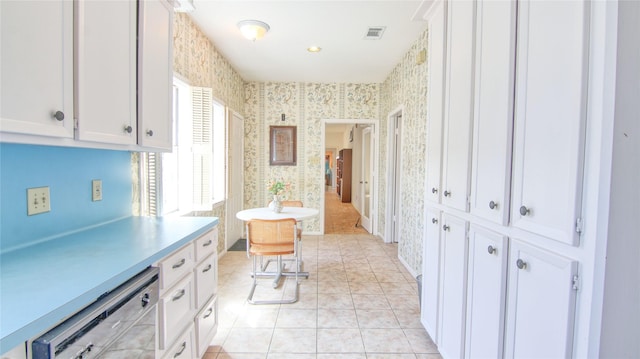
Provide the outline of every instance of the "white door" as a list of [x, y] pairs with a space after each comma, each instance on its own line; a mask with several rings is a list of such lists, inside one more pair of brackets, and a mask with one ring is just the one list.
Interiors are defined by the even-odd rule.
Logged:
[[475, 358], [502, 358], [503, 345], [507, 273], [506, 269], [508, 256], [507, 237], [472, 224], [469, 230], [469, 256], [468, 271], [466, 335], [465, 357], [470, 359]]
[[442, 215], [440, 281], [439, 316], [438, 321], [440, 326], [438, 337], [438, 349], [444, 358], [461, 358], [464, 354], [464, 345], [466, 297], [467, 262], [467, 253], [468, 247], [467, 243], [466, 222], [462, 219], [446, 214]]
[[423, 243], [422, 292], [421, 315], [421, 321], [433, 341], [437, 344], [439, 343], [438, 328], [438, 310], [440, 261], [440, 211], [428, 208], [426, 211], [425, 222], [425, 231]]
[[373, 185], [373, 148], [372, 129], [369, 127], [362, 131], [362, 139], [361, 178], [360, 185], [361, 193], [360, 192], [361, 225], [371, 234], [371, 218], [373, 202], [371, 189]]
[[577, 245], [576, 223], [580, 215], [582, 171], [585, 130], [587, 83], [589, 20], [590, 1], [577, 0], [573, 1], [523, 1], [518, 4], [516, 98], [514, 143], [514, 160], [511, 220], [515, 227], [534, 232], [570, 245]]
[[238, 239], [243, 238], [243, 221], [236, 218], [236, 213], [243, 209], [244, 167], [243, 155], [244, 153], [244, 119], [236, 112], [230, 111], [227, 117], [229, 122], [228, 131], [228, 159], [229, 163], [226, 210], [226, 249], [230, 248]]
[[442, 203], [450, 207], [463, 211], [467, 211], [469, 181], [471, 129], [473, 106], [473, 57], [475, 4], [470, 1], [450, 1], [448, 5], [447, 40], [447, 65], [444, 131], [443, 140]]
[[389, 115], [388, 156], [387, 179], [387, 189], [386, 221], [387, 225], [385, 231], [385, 242], [390, 243], [397, 243], [400, 236], [400, 198], [401, 192], [400, 188], [401, 184], [401, 149], [402, 111]]
[[425, 160], [426, 164], [426, 189], [425, 200], [436, 203], [440, 202], [441, 184], [442, 142], [442, 134], [444, 98], [446, 39], [446, 1], [439, 1], [429, 15], [428, 22], [428, 46], [429, 76], [427, 98], [427, 135]]
[[483, 0], [477, 1], [476, 54], [475, 103], [473, 133], [473, 150], [470, 210], [472, 214], [505, 226], [508, 222], [512, 143], [513, 105], [515, 50], [515, 27], [516, 1], [503, 1]]
[[48, 136], [72, 138], [74, 129], [73, 94], [73, 1], [0, 1], [1, 70], [0, 83], [0, 131]]
[[568, 358], [572, 356], [572, 344], [576, 294], [574, 277], [577, 273], [577, 262], [575, 261], [529, 245], [517, 240], [511, 240], [509, 260], [508, 308], [506, 334], [505, 358]]
[[137, 22], [137, 1], [81, 1], [74, 2], [77, 21], [76, 33], [76, 73], [76, 115], [78, 119], [78, 127], [77, 138], [81, 140], [120, 144], [137, 144], [136, 86]]

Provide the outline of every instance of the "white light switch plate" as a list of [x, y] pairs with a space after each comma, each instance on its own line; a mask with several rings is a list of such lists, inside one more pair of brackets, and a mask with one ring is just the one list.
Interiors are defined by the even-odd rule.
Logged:
[[29, 216], [41, 213], [48, 212], [51, 210], [50, 203], [50, 191], [48, 186], [44, 186], [46, 187], [30, 188], [27, 189], [27, 211]]
[[101, 201], [102, 199], [102, 181], [100, 180], [92, 180], [92, 201]]

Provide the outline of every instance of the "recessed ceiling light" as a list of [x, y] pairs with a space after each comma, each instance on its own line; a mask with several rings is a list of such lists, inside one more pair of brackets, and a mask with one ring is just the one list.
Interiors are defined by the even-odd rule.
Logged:
[[307, 47], [307, 51], [312, 53], [316, 53], [321, 51], [321, 48], [317, 46], [312, 46], [308, 48]]

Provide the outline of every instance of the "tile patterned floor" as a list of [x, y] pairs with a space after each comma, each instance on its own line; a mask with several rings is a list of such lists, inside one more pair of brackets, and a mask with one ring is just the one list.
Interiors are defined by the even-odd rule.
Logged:
[[[379, 238], [366, 234], [329, 235], [320, 236], [303, 236], [304, 270], [309, 271], [309, 279], [300, 279], [300, 299], [297, 303], [280, 305], [251, 305], [246, 302], [252, 279], [249, 274], [251, 263], [244, 252], [229, 252], [219, 261], [219, 323], [218, 332], [204, 358], [209, 359], [239, 358], [244, 359], [284, 359], [288, 358], [313, 359], [335, 358], [339, 359], [440, 358], [436, 347], [420, 323], [416, 281], [397, 259], [397, 245], [383, 243]], [[271, 287], [272, 279], [262, 278], [254, 296], [259, 299], [273, 298], [291, 295], [295, 287], [293, 278], [284, 279], [276, 290]]]

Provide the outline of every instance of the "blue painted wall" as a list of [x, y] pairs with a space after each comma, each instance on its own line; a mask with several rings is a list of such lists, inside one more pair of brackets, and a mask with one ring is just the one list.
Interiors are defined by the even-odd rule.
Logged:
[[[0, 251], [22, 246], [31, 242], [57, 236], [61, 234], [131, 215], [132, 187], [130, 157], [130, 152], [105, 150], [27, 145], [0, 143]], [[50, 186], [51, 212], [31, 216], [27, 216], [26, 195], [27, 188]], [[92, 179], [101, 179], [103, 186], [103, 201], [91, 202]]]

